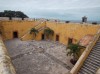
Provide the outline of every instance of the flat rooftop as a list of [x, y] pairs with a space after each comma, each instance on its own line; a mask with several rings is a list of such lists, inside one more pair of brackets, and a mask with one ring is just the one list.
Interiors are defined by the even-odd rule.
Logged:
[[37, 41], [33, 40], [29, 41], [21, 41], [18, 39], [11, 39], [13, 40], [8, 40], [4, 42], [7, 48], [11, 58], [14, 66], [16, 70], [17, 74], [67, 74], [68, 72], [73, 66], [70, 62], [71, 57], [66, 55], [67, 51], [66, 50], [66, 46], [57, 42], [51, 41]]

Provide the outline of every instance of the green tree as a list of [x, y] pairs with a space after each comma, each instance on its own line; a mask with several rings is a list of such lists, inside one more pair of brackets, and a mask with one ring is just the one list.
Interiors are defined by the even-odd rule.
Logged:
[[9, 17], [10, 20], [12, 20], [12, 17], [17, 17], [22, 18], [23, 21], [25, 19], [23, 18], [27, 18], [29, 17], [22, 12], [20, 11], [14, 11], [8, 10], [4, 10], [4, 12], [0, 12], [0, 17]]
[[34, 39], [36, 37], [39, 32], [37, 29], [33, 28], [31, 28], [30, 33], [31, 34], [35, 35], [34, 36]]
[[54, 31], [52, 29], [48, 28], [44, 30], [44, 33], [48, 40], [49, 39], [51, 35], [52, 37], [54, 35]]

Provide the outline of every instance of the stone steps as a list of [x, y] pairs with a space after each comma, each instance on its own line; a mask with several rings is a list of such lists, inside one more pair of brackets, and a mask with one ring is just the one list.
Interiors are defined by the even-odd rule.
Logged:
[[78, 73], [79, 74], [95, 74], [97, 70], [100, 66], [100, 36], [99, 38], [94, 47], [93, 47], [91, 52], [90, 53], [88, 57], [85, 61], [83, 65]]

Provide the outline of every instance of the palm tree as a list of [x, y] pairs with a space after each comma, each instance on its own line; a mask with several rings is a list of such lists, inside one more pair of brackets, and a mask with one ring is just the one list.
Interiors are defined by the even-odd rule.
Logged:
[[71, 50], [67, 53], [67, 57], [68, 55], [73, 56], [73, 57], [74, 58], [69, 61], [73, 64], [75, 64], [79, 57], [79, 53], [81, 49], [86, 48], [83, 46], [78, 45], [80, 44], [75, 44], [71, 43], [73, 44], [69, 44], [67, 48], [67, 49]]
[[54, 35], [54, 31], [52, 29], [48, 28], [44, 30], [44, 33], [48, 40], [49, 39], [51, 35], [52, 37]]
[[39, 32], [37, 29], [33, 28], [31, 28], [30, 33], [31, 34], [35, 35], [34, 36], [35, 38], [36, 36]]

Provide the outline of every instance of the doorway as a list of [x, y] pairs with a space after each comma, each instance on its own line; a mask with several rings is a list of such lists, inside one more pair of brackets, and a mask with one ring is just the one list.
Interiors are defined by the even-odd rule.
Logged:
[[16, 31], [14, 32], [13, 33], [13, 38], [18, 38], [18, 32]]
[[68, 44], [72, 44], [73, 42], [73, 38], [68, 38]]
[[59, 41], [59, 35], [56, 35], [56, 41]]
[[43, 33], [42, 36], [42, 40], [46, 39], [43, 37], [45, 37]]

